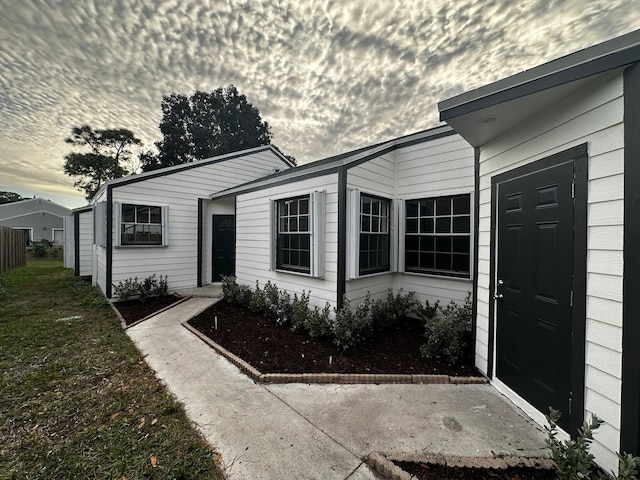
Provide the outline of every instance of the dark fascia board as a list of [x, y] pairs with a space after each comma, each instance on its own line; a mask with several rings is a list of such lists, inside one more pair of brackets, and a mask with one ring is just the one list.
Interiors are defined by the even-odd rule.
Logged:
[[102, 186], [94, 196], [94, 198], [107, 187], [112, 188], [139, 182], [154, 178], [165, 176], [191, 169], [223, 162], [251, 154], [266, 151], [270, 151], [289, 167], [295, 166], [276, 149], [270, 145], [266, 145], [227, 154], [183, 164], [163, 168], [125, 177], [118, 179], [110, 180]]
[[93, 206], [92, 205], [88, 205], [86, 206], [80, 207], [73, 209], [71, 213], [80, 213], [89, 212], [93, 210]]
[[430, 141], [440, 138], [457, 134], [452, 128], [446, 125], [436, 127], [382, 142], [338, 155], [322, 159], [299, 166], [234, 187], [212, 194], [210, 199], [219, 199], [233, 197], [238, 195], [293, 182], [337, 172], [340, 167], [344, 166], [349, 169], [378, 157], [396, 149]]
[[532, 94], [628, 65], [640, 60], [640, 29], [627, 34], [554, 60], [517, 74], [439, 102], [440, 121], [444, 121]]

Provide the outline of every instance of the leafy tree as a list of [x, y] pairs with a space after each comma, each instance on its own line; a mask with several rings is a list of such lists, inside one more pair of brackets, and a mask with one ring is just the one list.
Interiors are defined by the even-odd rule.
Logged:
[[0, 191], [0, 204], [3, 204], [17, 202], [23, 200], [27, 199], [19, 194], [14, 192], [4, 191]]
[[144, 171], [186, 163], [218, 155], [271, 143], [272, 135], [269, 124], [262, 120], [258, 109], [248, 102], [246, 96], [239, 93], [235, 86], [231, 85], [225, 88], [221, 87], [211, 92], [196, 91], [191, 97], [175, 93], [163, 97], [162, 106], [163, 117], [159, 126], [164, 139], [155, 143], [159, 153], [155, 155], [147, 151], [140, 156], [140, 162]]
[[79, 177], [74, 185], [85, 192], [87, 200], [91, 199], [103, 184], [109, 180], [122, 177], [135, 171], [132, 161], [130, 147], [134, 145], [141, 145], [142, 143], [132, 132], [126, 129], [114, 129], [94, 130], [88, 125], [72, 128], [72, 136], [65, 139], [65, 142], [89, 149], [87, 153], [72, 152], [65, 156], [64, 173], [73, 177]]

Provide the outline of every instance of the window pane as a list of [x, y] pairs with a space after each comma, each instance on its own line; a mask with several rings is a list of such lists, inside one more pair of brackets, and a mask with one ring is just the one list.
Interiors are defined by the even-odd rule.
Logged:
[[309, 201], [306, 197], [305, 199], [300, 199], [298, 204], [299, 214], [308, 214], [309, 212]]
[[371, 231], [370, 218], [372, 218], [367, 215], [363, 215], [361, 219], [361, 231], [364, 232], [369, 232]]
[[469, 255], [458, 254], [458, 255], [454, 254], [453, 259], [452, 270], [460, 272], [469, 272]]
[[470, 217], [466, 216], [462, 217], [453, 217], [453, 233], [469, 233], [470, 223]]
[[150, 225], [149, 228], [149, 233], [150, 231], [149, 238], [150, 242], [154, 244], [162, 244], [162, 229], [161, 225]]
[[453, 215], [462, 214], [470, 214], [470, 196], [468, 195], [458, 197], [453, 198]]
[[434, 212], [433, 211], [433, 200], [430, 199], [420, 200], [420, 216], [433, 216]]
[[405, 248], [408, 250], [417, 250], [419, 246], [419, 239], [420, 237], [413, 235], [408, 235], [406, 236], [405, 237]]
[[150, 208], [145, 206], [138, 206], [136, 210], [137, 210], [137, 223], [149, 223], [150, 215]]
[[372, 200], [371, 202], [372, 208], [372, 215], [380, 215], [380, 201], [376, 200]]
[[150, 207], [150, 223], [159, 224], [161, 223], [161, 208], [159, 207]]
[[436, 217], [436, 233], [450, 233], [451, 231], [451, 218], [449, 217], [444, 217], [440, 218]]
[[309, 230], [309, 223], [308, 216], [301, 216], [299, 219], [299, 231], [302, 232], [308, 232]]
[[300, 254], [300, 266], [306, 267], [310, 267], [310, 252], [308, 251], [302, 251]]
[[431, 252], [435, 250], [435, 237], [431, 236], [422, 236], [420, 239], [420, 250], [424, 252]]
[[406, 203], [405, 201], [406, 211], [406, 216], [409, 217], [417, 217], [418, 213], [418, 202], [416, 201], [407, 201]]
[[450, 215], [451, 213], [451, 200], [450, 196], [445, 198], [440, 198], [436, 200], [436, 215], [440, 216], [441, 215]]
[[421, 218], [420, 221], [420, 233], [433, 233], [434, 229], [434, 222], [433, 218]]
[[379, 217], [372, 217], [371, 220], [371, 232], [380, 232], [380, 221]]
[[300, 237], [297, 235], [291, 235], [290, 238], [290, 248], [293, 249], [299, 249], [300, 247]]
[[422, 268], [429, 269], [433, 269], [434, 267], [434, 254], [432, 253], [421, 253], [420, 256], [420, 267]]
[[300, 248], [304, 250], [310, 250], [310, 235], [306, 234], [308, 235], [300, 235]]
[[443, 254], [440, 253], [436, 254], [436, 266], [435, 268], [439, 270], [445, 270], [450, 271], [451, 269], [451, 259], [452, 255], [450, 254]]
[[453, 237], [453, 251], [457, 253], [466, 253], [466, 254], [470, 253], [470, 241], [469, 237], [461, 237], [455, 236], [457, 237]]
[[365, 197], [361, 197], [361, 213], [366, 214], [370, 214], [371, 212], [371, 201], [370, 199]]
[[436, 249], [434, 249], [438, 252], [451, 252], [452, 242], [452, 238], [450, 237], [436, 237], [435, 241]]
[[297, 250], [292, 250], [290, 253], [290, 264], [293, 265], [300, 265], [299, 260], [299, 251]]
[[292, 217], [290, 220], [289, 225], [289, 231], [292, 232], [298, 232], [298, 220], [296, 217]]
[[123, 206], [122, 204], [122, 221], [124, 222], [131, 223], [135, 223], [135, 206], [133, 205], [124, 204]]
[[407, 219], [406, 222], [406, 232], [409, 233], [418, 233], [418, 220], [416, 219]]
[[419, 267], [418, 260], [418, 253], [416, 252], [407, 252], [405, 258], [405, 268], [417, 268]]
[[297, 215], [298, 211], [298, 202], [297, 200], [291, 202], [289, 208], [289, 215]]

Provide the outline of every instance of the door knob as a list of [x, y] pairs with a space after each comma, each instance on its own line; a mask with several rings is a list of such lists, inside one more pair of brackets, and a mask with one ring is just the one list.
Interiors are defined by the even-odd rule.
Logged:
[[496, 300], [502, 300], [504, 296], [502, 295], [504, 294], [497, 293], [493, 295], [493, 299]]
[[504, 286], [504, 281], [500, 279], [499, 279], [497, 283], [498, 287], [500, 287]]

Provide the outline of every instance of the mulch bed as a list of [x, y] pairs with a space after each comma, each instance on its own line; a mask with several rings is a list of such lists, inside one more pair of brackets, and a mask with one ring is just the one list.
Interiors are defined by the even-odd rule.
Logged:
[[137, 300], [131, 300], [116, 302], [113, 305], [121, 315], [124, 320], [126, 325], [128, 326], [154, 313], [159, 311], [168, 306], [179, 301], [182, 297], [175, 295], [167, 295], [148, 299], [144, 303]]
[[505, 469], [489, 469], [457, 467], [407, 462], [393, 462], [405, 471], [411, 474], [418, 480], [558, 480], [554, 470], [548, 469], [540, 469], [529, 467], [512, 467]]
[[[333, 345], [329, 338], [313, 338], [305, 332], [293, 332], [287, 327], [278, 326], [273, 321], [222, 300], [189, 321], [190, 325], [215, 342], [244, 360], [263, 373], [329, 373], [352, 374], [439, 374], [455, 376], [474, 376], [479, 374], [468, 357], [462, 365], [455, 366], [421, 357], [419, 349], [424, 342], [422, 325], [419, 321], [407, 318], [383, 333], [374, 336], [369, 342], [344, 351]], [[214, 324], [215, 316], [218, 320], [218, 330]]]

